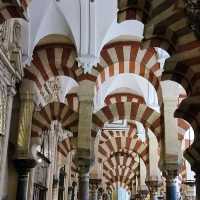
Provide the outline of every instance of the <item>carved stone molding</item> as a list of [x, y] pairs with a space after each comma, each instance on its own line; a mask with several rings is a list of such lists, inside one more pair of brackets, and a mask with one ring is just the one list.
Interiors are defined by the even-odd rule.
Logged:
[[21, 80], [23, 76], [23, 67], [22, 60], [21, 43], [20, 45], [21, 38], [22, 26], [19, 21], [19, 20], [16, 19], [14, 20], [5, 21], [0, 27], [0, 59], [2, 63], [1, 64], [1, 68], [4, 68], [4, 74], [5, 72], [8, 77], [8, 71], [13, 76], [14, 76], [17, 81]]
[[91, 73], [93, 67], [96, 66], [97, 66], [98, 60], [99, 59], [95, 56], [91, 55], [84, 55], [82, 56], [81, 56], [77, 58], [78, 66], [83, 68], [84, 69], [84, 73]]

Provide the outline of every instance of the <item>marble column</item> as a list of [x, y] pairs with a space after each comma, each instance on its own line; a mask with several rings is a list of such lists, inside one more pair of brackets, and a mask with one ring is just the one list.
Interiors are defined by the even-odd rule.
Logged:
[[93, 104], [94, 92], [94, 84], [92, 81], [85, 80], [81, 81], [80, 86], [78, 91], [79, 103], [79, 116], [78, 133], [79, 135], [77, 139], [77, 150], [76, 159], [78, 163], [79, 173], [79, 199], [82, 200], [89, 200], [89, 170], [93, 162], [92, 157], [93, 154], [91, 146], [93, 145], [92, 142], [91, 138], [92, 122]]
[[165, 175], [166, 181], [166, 200], [177, 200], [178, 189], [177, 186], [177, 178], [178, 176], [177, 171], [171, 170], [172, 171], [168, 170]]
[[72, 200], [72, 191], [73, 189], [70, 185], [68, 188], [68, 200]]
[[98, 200], [102, 200], [103, 189], [101, 188], [99, 188], [97, 192], [97, 198]]
[[174, 112], [177, 107], [178, 103], [177, 97], [169, 96], [169, 87], [168, 89], [167, 87], [168, 91], [165, 91], [165, 94], [163, 98], [164, 102], [164, 138], [162, 147], [163, 159], [159, 160], [161, 161], [160, 166], [166, 179], [166, 196], [167, 200], [176, 200], [178, 195], [178, 188], [177, 177], [178, 169], [181, 163], [182, 156], [182, 152], [180, 146], [180, 144], [178, 138], [178, 130], [177, 119], [174, 118]]
[[57, 200], [58, 196], [58, 192], [59, 188], [58, 189], [59, 185], [59, 181], [54, 175], [53, 180], [52, 193], [52, 200]]
[[[16, 92], [15, 91], [14, 87], [11, 86], [7, 88], [6, 97], [7, 95], [6, 101], [8, 101], [4, 103], [7, 103], [5, 117], [6, 115], [5, 126], [5, 135], [3, 137], [3, 143], [1, 144], [2, 146], [2, 154], [0, 159], [1, 163], [0, 174], [0, 199], [4, 198], [3, 197], [3, 191], [5, 178], [6, 168], [6, 164], [8, 148], [8, 145], [10, 133], [10, 128], [11, 118], [13, 103], [13, 99]], [[2, 98], [2, 93], [1, 96]], [[4, 116], [4, 113], [3, 114]]]
[[195, 180], [196, 188], [196, 200], [200, 200], [200, 171], [198, 170], [199, 171], [195, 170], [196, 175], [195, 176], [196, 182]]
[[79, 175], [79, 199], [82, 200], [89, 200], [89, 172], [80, 172]]
[[33, 157], [32, 152], [30, 149], [31, 130], [32, 122], [32, 117], [34, 109], [33, 96], [33, 94], [29, 91], [25, 91], [21, 89], [20, 92], [20, 98], [21, 102], [20, 103], [19, 122], [17, 140], [16, 148], [16, 152], [14, 162], [18, 176], [17, 196], [17, 200], [27, 200], [28, 177], [30, 170], [31, 169], [35, 167], [37, 163]]
[[72, 199], [70, 200], [76, 200], [76, 192], [77, 184], [78, 183], [74, 182], [72, 184]]
[[34, 159], [18, 159], [14, 161], [18, 175], [18, 180], [17, 191], [16, 200], [28, 200], [28, 176], [31, 169], [35, 167], [37, 163], [36, 162]]
[[132, 183], [131, 188], [131, 195], [130, 199], [133, 200], [136, 198], [136, 183]]

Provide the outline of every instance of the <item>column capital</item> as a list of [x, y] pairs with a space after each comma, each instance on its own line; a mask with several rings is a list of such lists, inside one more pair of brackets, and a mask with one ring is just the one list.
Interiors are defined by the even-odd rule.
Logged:
[[54, 174], [53, 179], [53, 188], [57, 188], [59, 181], [59, 180]]
[[155, 198], [156, 199], [158, 191], [158, 190], [162, 185], [162, 181], [160, 180], [150, 180], [146, 181], [146, 183], [148, 187], [150, 194], [150, 196], [154, 199]]
[[91, 164], [91, 160], [90, 157], [88, 157], [83, 154], [79, 155], [81, 154], [78, 154], [76, 160], [77, 158], [77, 162], [80, 176], [81, 174], [85, 174], [89, 173], [90, 168]]
[[147, 189], [139, 189], [137, 195], [136, 193], [136, 197], [139, 197], [141, 199], [145, 199], [147, 197], [148, 193], [149, 193]]
[[175, 183], [178, 181], [176, 179], [178, 175], [178, 170], [165, 170], [163, 173], [164, 177], [165, 177], [167, 182], [170, 183]]
[[16, 168], [18, 173], [21, 174], [25, 174], [27, 173], [33, 168], [37, 165], [37, 161], [36, 160], [27, 158], [28, 159], [15, 159], [14, 162]]
[[94, 56], [95, 55], [91, 55], [87, 54], [89, 55], [82, 55], [78, 57], [77, 57], [76, 61], [77, 59], [78, 65], [79, 67], [83, 67], [84, 71], [84, 73], [90, 73], [92, 70], [93, 66], [96, 66], [99, 60], [98, 57]]
[[74, 180], [72, 183], [72, 187], [76, 187], [77, 185], [77, 184]]
[[74, 187], [70, 186], [68, 188], [68, 192], [72, 192], [73, 188]]
[[153, 188], [151, 189], [155, 188], [157, 189], [157, 188], [161, 187], [163, 183], [162, 180], [148, 180], [147, 179], [146, 184], [148, 187], [149, 188]]
[[8, 86], [7, 93], [7, 95], [12, 97], [16, 95], [16, 91], [15, 86], [11, 85], [12, 86]]
[[97, 190], [98, 189], [100, 184], [101, 184], [101, 180], [99, 179], [92, 179], [92, 177], [89, 181], [90, 187], [91, 185], [92, 190]]

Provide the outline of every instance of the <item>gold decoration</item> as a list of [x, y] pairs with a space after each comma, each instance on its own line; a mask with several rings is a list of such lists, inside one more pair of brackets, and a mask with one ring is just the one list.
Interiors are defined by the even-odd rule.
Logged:
[[18, 155], [23, 157], [27, 155], [29, 151], [29, 145], [31, 133], [32, 120], [33, 110], [34, 110], [33, 95], [29, 93], [27, 93], [22, 95], [20, 111], [20, 116], [18, 134], [18, 138], [17, 142], [18, 148]]

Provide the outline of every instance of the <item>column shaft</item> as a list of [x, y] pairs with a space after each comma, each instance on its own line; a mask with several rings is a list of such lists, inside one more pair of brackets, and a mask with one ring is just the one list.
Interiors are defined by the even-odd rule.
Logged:
[[79, 199], [82, 200], [89, 200], [89, 173], [80, 173], [79, 182]]
[[177, 200], [177, 187], [176, 178], [172, 179], [170, 178], [166, 180], [166, 199], [169, 200]]
[[72, 200], [72, 187], [68, 187], [68, 200]]
[[18, 181], [17, 192], [17, 196], [16, 200], [27, 200], [28, 198], [27, 199], [28, 185], [28, 172], [24, 172], [26, 173], [20, 173], [18, 176]]
[[6, 164], [8, 148], [8, 145], [10, 133], [10, 129], [11, 117], [13, 102], [13, 98], [15, 94], [14, 88], [10, 87], [8, 91], [7, 98], [7, 107], [6, 126], [4, 139], [2, 149], [1, 170], [0, 168], [0, 199], [3, 198], [3, 192], [5, 181]]
[[14, 161], [18, 175], [17, 193], [16, 200], [28, 200], [27, 193], [28, 195], [28, 175], [31, 169], [35, 167], [36, 163], [37, 162], [33, 159], [22, 159], [20, 160], [16, 160]]
[[58, 193], [59, 187], [58, 189], [59, 185], [58, 182], [59, 182], [57, 178], [53, 177], [53, 181], [52, 194], [52, 200], [57, 200], [58, 198]]
[[196, 173], [196, 177], [195, 175], [196, 181], [196, 200], [200, 200], [200, 173]]

